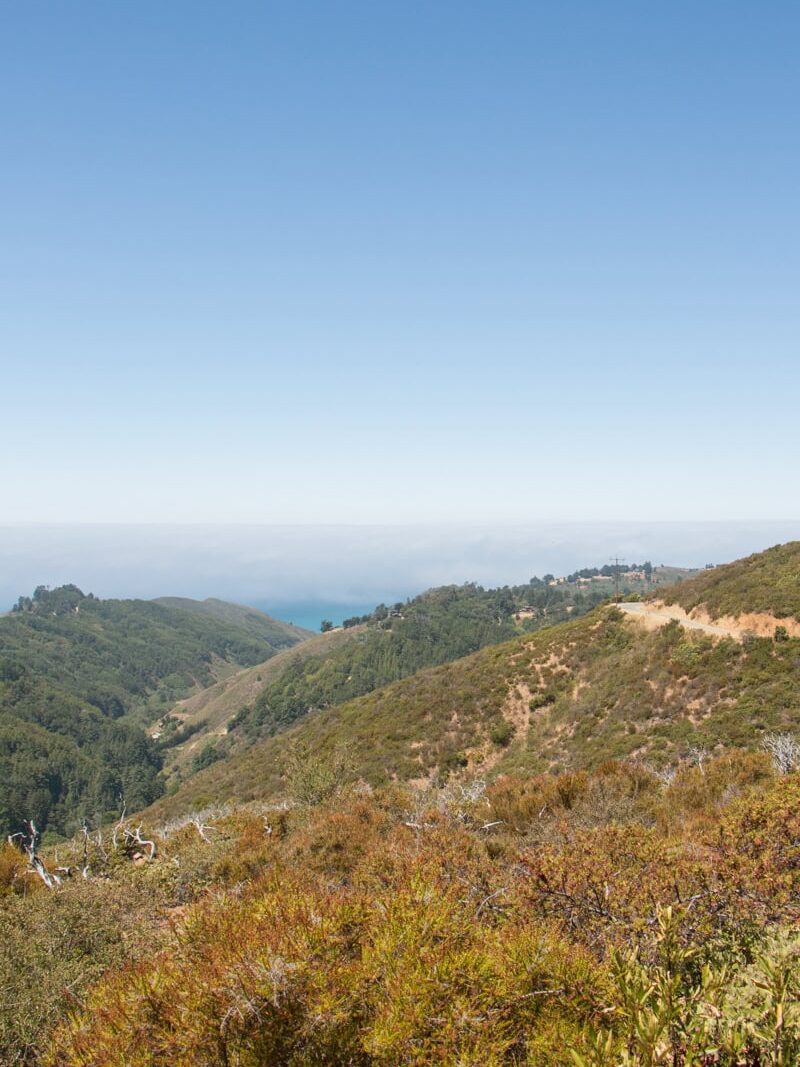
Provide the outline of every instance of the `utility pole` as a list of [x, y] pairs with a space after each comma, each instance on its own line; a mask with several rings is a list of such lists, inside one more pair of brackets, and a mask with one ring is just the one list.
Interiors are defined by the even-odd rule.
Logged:
[[619, 590], [620, 564], [626, 562], [616, 557], [612, 557], [610, 561], [614, 563], [614, 598], [615, 602], [619, 602], [620, 595]]

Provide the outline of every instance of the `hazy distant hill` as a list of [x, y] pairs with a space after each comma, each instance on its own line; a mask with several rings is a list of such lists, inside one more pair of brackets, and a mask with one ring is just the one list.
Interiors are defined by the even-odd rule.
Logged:
[[289, 647], [301, 640], [312, 636], [311, 632], [300, 627], [278, 620], [255, 608], [231, 603], [214, 598], [207, 598], [201, 601], [179, 597], [159, 597], [152, 602], [168, 608], [180, 609], [211, 618], [232, 626], [245, 630], [266, 641], [276, 650]]
[[[285, 787], [280, 776], [291, 747], [298, 742], [324, 757], [345, 749], [353, 774], [375, 784], [393, 779], [440, 782], [449, 775], [497, 774], [505, 770], [536, 771], [598, 765], [609, 759], [636, 759], [665, 764], [694, 748], [714, 749], [718, 744], [757, 747], [765, 732], [800, 729], [800, 641], [784, 633], [739, 641], [684, 629], [676, 621], [650, 632], [609, 604], [580, 619], [484, 649], [458, 661], [424, 671], [349, 702], [305, 716], [294, 728], [199, 773], [160, 807], [173, 812], [231, 797], [252, 798], [279, 793]], [[713, 585], [705, 573], [678, 586], [680, 599], [688, 604], [709, 595], [735, 615], [737, 589], [757, 586], [760, 610], [785, 610], [793, 568], [800, 546], [793, 544], [715, 570]], [[741, 611], [751, 610], [756, 602], [745, 594]]]

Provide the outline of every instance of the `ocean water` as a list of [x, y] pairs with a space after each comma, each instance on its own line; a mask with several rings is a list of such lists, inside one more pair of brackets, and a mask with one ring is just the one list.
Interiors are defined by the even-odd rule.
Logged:
[[[374, 602], [354, 602], [306, 601], [283, 603], [276, 603], [269, 601], [260, 601], [251, 603], [252, 606], [275, 618], [318, 633], [322, 620], [329, 620], [336, 626], [340, 626], [344, 619], [369, 613], [382, 601], [380, 599]], [[391, 603], [404, 598], [392, 597]], [[390, 603], [384, 597], [383, 602]]]

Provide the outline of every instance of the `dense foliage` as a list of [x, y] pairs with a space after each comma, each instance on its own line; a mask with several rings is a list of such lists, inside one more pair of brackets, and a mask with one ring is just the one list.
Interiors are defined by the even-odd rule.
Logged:
[[[699, 766], [684, 762], [670, 779], [631, 764], [607, 764], [596, 771], [504, 779], [487, 788], [479, 780], [425, 792], [391, 786], [374, 793], [346, 785], [345, 766], [316, 807], [297, 802], [318, 767], [314, 757], [294, 766], [289, 806], [205, 815], [156, 833], [157, 853], [149, 864], [113, 849], [109, 837], [90, 844], [88, 881], [78, 878], [52, 893], [34, 884], [15, 850], [0, 852], [0, 908], [11, 934], [0, 948], [0, 1055], [9, 1063], [47, 1062], [52, 1067], [260, 1064], [572, 1065], [582, 1067], [719, 1065], [749, 1067], [795, 1063], [800, 1049], [800, 944], [795, 933], [800, 895], [800, 776], [777, 776], [765, 756], [730, 751]], [[83, 846], [78, 842], [49, 861], [80, 864]]]
[[85, 818], [94, 824], [120, 810], [125, 803], [134, 810], [153, 802], [162, 792], [161, 755], [153, 742], [140, 727], [109, 717], [48, 682], [33, 680], [27, 672], [21, 671], [0, 681], [0, 834], [20, 831], [31, 818], [39, 827], [57, 833], [71, 833]]
[[[21, 598], [13, 613], [0, 619], [0, 778], [0, 834], [19, 830], [26, 820], [34, 819], [40, 828], [60, 833], [71, 832], [84, 818], [94, 822], [119, 811], [124, 803], [132, 810], [147, 805], [163, 792], [160, 752], [141, 727], [194, 686], [210, 684], [216, 663], [248, 664], [263, 660], [275, 650], [264, 638], [212, 616], [141, 601], [100, 600], [71, 585], [50, 591], [40, 586], [31, 598]], [[285, 642], [298, 639], [288, 629], [279, 639]]]

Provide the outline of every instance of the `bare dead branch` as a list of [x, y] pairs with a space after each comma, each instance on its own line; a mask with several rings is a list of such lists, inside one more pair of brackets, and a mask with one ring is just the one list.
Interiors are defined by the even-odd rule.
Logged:
[[62, 884], [62, 880], [57, 873], [49, 872], [38, 854], [37, 850], [39, 834], [34, 821], [28, 821], [29, 833], [12, 835], [14, 837], [21, 837], [23, 844], [23, 849], [28, 858], [29, 867], [28, 873], [36, 874], [48, 888], [52, 890], [57, 888]]
[[155, 841], [148, 839], [142, 837], [142, 825], [140, 825], [132, 829], [126, 827], [123, 832], [125, 843], [128, 848], [135, 846], [140, 846], [149, 850], [148, 860], [152, 860], [156, 852], [156, 846]]
[[766, 734], [762, 741], [762, 748], [771, 758], [775, 771], [781, 775], [790, 773], [800, 768], [800, 744], [793, 735], [788, 733], [778, 734]]

